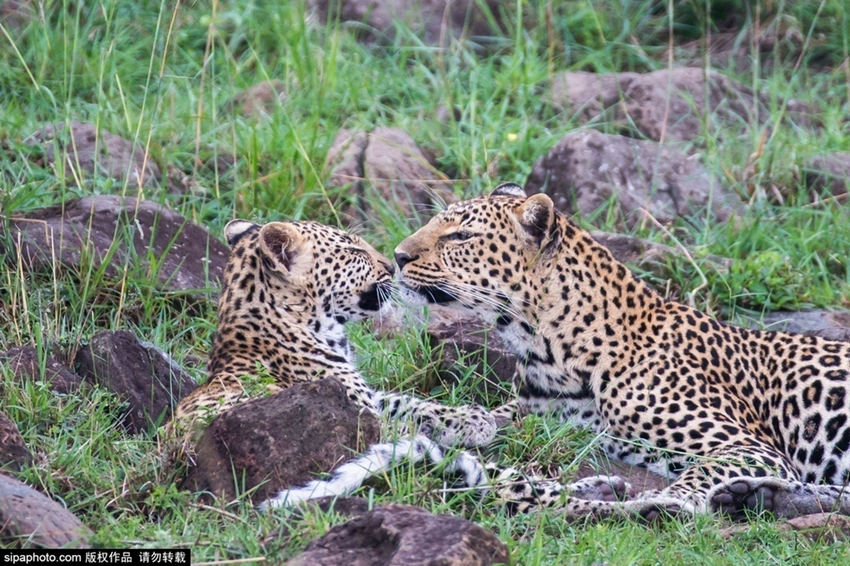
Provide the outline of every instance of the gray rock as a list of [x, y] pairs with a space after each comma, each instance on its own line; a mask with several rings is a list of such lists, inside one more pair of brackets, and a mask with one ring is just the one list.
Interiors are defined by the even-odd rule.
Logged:
[[582, 121], [589, 121], [599, 117], [607, 110], [621, 101], [632, 80], [640, 76], [638, 73], [596, 73], [581, 71], [565, 71], [554, 76], [549, 89], [549, 101], [561, 109], [572, 111]]
[[25, 444], [16, 423], [10, 419], [4, 414], [0, 413], [0, 468], [10, 469], [16, 471], [21, 469], [27, 465], [32, 461], [32, 456]]
[[6, 475], [0, 474], [0, 542], [5, 545], [28, 548], [82, 548], [88, 546], [91, 531], [64, 507], [21, 482]]
[[228, 103], [229, 108], [246, 117], [255, 119], [272, 113], [286, 98], [286, 86], [281, 80], [268, 80], [254, 85], [235, 95]]
[[[634, 125], [642, 136], [658, 141], [691, 141], [704, 136], [707, 128], [713, 137], [730, 132], [745, 132], [751, 130], [753, 122], [761, 124], [772, 114], [768, 111], [768, 99], [750, 88], [715, 71], [692, 67], [665, 69], [632, 77], [623, 95], [623, 102], [620, 107], [626, 121]], [[788, 115], [799, 121], [808, 123], [809, 108], [793, 99], [785, 103]]]
[[[16, 215], [7, 221], [8, 240], [15, 246], [21, 237], [20, 249], [24, 265], [31, 268], [50, 268], [54, 259], [60, 264], [75, 270], [83, 269], [82, 258], [91, 258], [96, 268], [107, 260], [106, 273], [111, 276], [121, 275], [124, 264], [147, 271], [154, 268], [147, 256], [152, 255], [156, 271], [155, 276], [163, 288], [175, 291], [198, 290], [214, 285], [223, 273], [229, 252], [227, 246], [201, 228], [178, 214], [150, 201], [138, 201], [133, 198], [108, 195], [99, 195], [70, 200], [60, 205]], [[8, 257], [16, 258], [13, 251]]]
[[287, 563], [291, 566], [336, 566], [342, 564], [350, 566], [438, 566], [508, 564], [510, 559], [506, 546], [491, 532], [464, 519], [446, 515], [434, 515], [420, 508], [404, 505], [389, 505], [379, 507], [348, 522], [333, 528], [321, 537], [309, 543], [305, 551]]
[[328, 153], [325, 168], [331, 172], [328, 186], [349, 187], [352, 193], [352, 204], [345, 211], [347, 224], [355, 224], [366, 221], [374, 222], [378, 215], [369, 210], [369, 203], [377, 200], [392, 204], [398, 213], [419, 223], [430, 217], [442, 204], [456, 201], [455, 196], [446, 177], [431, 164], [430, 160], [407, 133], [395, 128], [380, 127], [368, 133], [346, 130], [341, 130]]
[[12, 31], [22, 28], [31, 22], [36, 19], [37, 9], [33, 0], [6, 0], [0, 2], [0, 22], [8, 29]]
[[274, 395], [240, 404], [220, 415], [210, 423], [197, 445], [195, 458], [181, 486], [186, 489], [209, 492], [229, 499], [236, 496], [235, 485], [245, 490], [256, 488], [252, 495], [255, 504], [267, 499], [282, 489], [302, 485], [352, 458], [357, 452], [380, 439], [380, 424], [374, 415], [363, 412], [349, 399], [343, 386], [333, 378], [315, 381], [296, 384]]
[[603, 134], [593, 130], [568, 133], [543, 157], [536, 162], [526, 183], [529, 192], [545, 192], [551, 196], [559, 209], [569, 214], [589, 215], [613, 198], [617, 204], [616, 211], [622, 224], [632, 227], [646, 220], [640, 209], [644, 209], [662, 224], [670, 224], [677, 216], [691, 216], [702, 213], [710, 205], [713, 219], [724, 222], [744, 207], [735, 194], [725, 188], [693, 158], [688, 157], [669, 147], [650, 141], [642, 141], [615, 135]]
[[59, 123], [46, 125], [29, 136], [24, 141], [29, 144], [39, 143], [43, 145], [47, 164], [57, 167], [61, 165], [64, 169], [64, 177], [75, 185], [89, 177], [100, 177], [113, 179], [122, 184], [126, 179], [130, 188], [158, 186], [162, 179], [161, 170], [144, 148], [116, 135], [91, 124], [73, 121], [68, 124]]
[[739, 323], [754, 328], [763, 328], [768, 330], [789, 332], [821, 337], [829, 340], [850, 341], [850, 311], [844, 310], [829, 311], [825, 310], [814, 310], [810, 311], [787, 312], [781, 311], [766, 313], [760, 318], [743, 318]]
[[850, 153], [835, 153], [831, 154], [815, 156], [803, 167], [804, 180], [807, 187], [819, 193], [830, 192], [837, 197], [841, 196], [844, 201], [848, 200], [847, 195], [850, 190]]
[[181, 398], [191, 392], [196, 386], [193, 380], [171, 359], [152, 345], [142, 343], [129, 331], [101, 331], [92, 338], [89, 345], [78, 350], [75, 362], [80, 375], [95, 382], [112, 391], [129, 403], [129, 410], [121, 423], [131, 432], [138, 432], [160, 425], [169, 419], [174, 408]]
[[321, 22], [327, 22], [328, 14], [338, 15], [340, 22], [352, 22], [365, 40], [390, 39], [395, 34], [395, 21], [403, 22], [416, 32], [428, 43], [437, 43], [445, 36], [479, 36], [502, 35], [500, 22], [501, 12], [499, 8], [502, 3], [496, 0], [309, 0], [308, 4]]
[[19, 382], [30, 381], [44, 381], [49, 382], [51, 390], [64, 394], [76, 391], [82, 385], [82, 378], [51, 356], [46, 356], [43, 373], [37, 350], [30, 346], [20, 346], [11, 348], [5, 352], [0, 353], [0, 364], [8, 365], [11, 371], [16, 377]]

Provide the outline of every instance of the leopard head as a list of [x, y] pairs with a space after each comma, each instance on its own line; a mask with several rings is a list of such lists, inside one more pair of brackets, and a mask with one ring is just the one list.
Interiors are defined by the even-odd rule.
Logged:
[[518, 316], [532, 305], [543, 283], [538, 272], [556, 247], [559, 237], [558, 224], [552, 200], [543, 193], [528, 197], [520, 186], [508, 183], [500, 185], [489, 195], [454, 204], [435, 216], [422, 228], [399, 244], [395, 251], [395, 260], [399, 268], [402, 299], [411, 304], [435, 303], [471, 310], [486, 320], [501, 322], [507, 317]]

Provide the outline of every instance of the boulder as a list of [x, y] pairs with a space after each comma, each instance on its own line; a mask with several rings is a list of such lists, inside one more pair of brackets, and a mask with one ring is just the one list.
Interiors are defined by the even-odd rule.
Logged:
[[408, 134], [396, 128], [379, 127], [368, 133], [349, 130], [341, 130], [328, 152], [325, 168], [331, 172], [328, 186], [350, 187], [352, 195], [351, 204], [344, 212], [348, 225], [367, 221], [380, 223], [377, 213], [369, 209], [369, 203], [377, 201], [388, 203], [406, 218], [413, 218], [418, 224], [430, 217], [442, 204], [456, 200], [447, 178], [432, 165], [429, 159]]
[[91, 124], [73, 121], [68, 124], [60, 123], [48, 124], [27, 137], [24, 142], [31, 145], [42, 144], [47, 166], [63, 168], [63, 175], [71, 184], [78, 185], [90, 177], [110, 178], [122, 184], [126, 181], [131, 188], [158, 186], [162, 179], [161, 170], [152, 157], [143, 147]]
[[34, 0], [2, 0], [0, 3], [0, 24], [2, 24], [8, 29], [12, 31], [17, 31], [36, 19], [37, 9]]
[[16, 423], [10, 419], [5, 414], [0, 413], [0, 468], [9, 469], [17, 471], [29, 464], [32, 460], [32, 456], [25, 444]]
[[233, 97], [228, 103], [229, 108], [245, 117], [255, 119], [272, 113], [286, 98], [286, 91], [285, 84], [279, 80], [268, 80], [256, 84], [242, 91]]
[[580, 121], [585, 122], [598, 118], [607, 110], [618, 104], [622, 99], [632, 80], [641, 76], [637, 73], [626, 72], [622, 73], [595, 73], [583, 71], [566, 71], [557, 74], [553, 77], [549, 89], [549, 101], [560, 109], [571, 111]]
[[506, 546], [491, 532], [467, 520], [447, 515], [435, 515], [420, 508], [406, 505], [385, 505], [333, 528], [324, 535], [308, 544], [303, 552], [287, 563], [291, 566], [336, 566], [340, 564], [351, 566], [436, 566], [508, 564], [510, 559]]
[[[621, 108], [626, 121], [633, 124], [642, 136], [658, 141], [691, 141], [705, 136], [706, 127], [714, 139], [727, 132], [738, 133], [751, 131], [754, 124], [762, 125], [772, 114], [769, 110], [769, 99], [746, 86], [717, 72], [698, 67], [666, 69], [639, 75], [631, 80], [624, 93]], [[788, 118], [806, 124], [810, 121], [810, 109], [798, 101], [786, 100], [786, 110]]]
[[37, 548], [84, 548], [88, 546], [92, 532], [63, 506], [21, 482], [4, 474], [0, 474], [0, 543], [14, 547]]
[[357, 452], [380, 440], [380, 424], [374, 415], [363, 411], [350, 400], [344, 387], [333, 378], [296, 384], [274, 395], [242, 403], [225, 412], [212, 421], [197, 444], [195, 457], [181, 486], [186, 489], [209, 492], [230, 499], [236, 496], [236, 486], [245, 491], [256, 488], [251, 498], [256, 503], [266, 500], [285, 488], [303, 485], [354, 457]]
[[78, 351], [75, 362], [79, 374], [85, 378], [90, 379], [129, 402], [129, 410], [121, 423], [131, 432], [140, 432], [160, 425], [169, 419], [174, 408], [181, 398], [191, 392], [196, 386], [193, 380], [168, 356], [153, 345], [140, 342], [133, 333], [126, 331], [101, 331], [93, 336], [89, 344]]
[[764, 328], [768, 330], [789, 332], [821, 337], [829, 340], [850, 341], [850, 311], [844, 310], [829, 311], [825, 310], [813, 310], [809, 311], [779, 311], [766, 313], [760, 318], [748, 318], [741, 321], [744, 325], [755, 328]]
[[82, 378], [51, 356], [46, 356], [43, 373], [38, 351], [34, 347], [28, 346], [20, 346], [11, 348], [5, 352], [0, 353], [0, 364], [8, 365], [11, 371], [16, 377], [19, 382], [30, 381], [46, 381], [54, 392], [66, 394], [76, 391], [82, 385]]
[[395, 22], [402, 22], [408, 26], [428, 43], [435, 44], [441, 41], [446, 33], [451, 36], [479, 36], [502, 35], [500, 21], [501, 13], [499, 8], [502, 3], [495, 0], [309, 0], [308, 4], [321, 22], [327, 22], [329, 14], [340, 21], [353, 23], [365, 40], [387, 40], [395, 34]]
[[[154, 202], [110, 195], [97, 195], [70, 200], [62, 204], [12, 216], [6, 224], [7, 241], [19, 248], [24, 265], [29, 268], [50, 269], [55, 261], [72, 270], [88, 269], [85, 261], [91, 261], [96, 268], [106, 261], [106, 274], [118, 277], [126, 264], [145, 273], [155, 271], [153, 276], [165, 290], [176, 291], [205, 289], [217, 283], [223, 273], [229, 253], [229, 248], [198, 225]], [[15, 252], [6, 255], [16, 261]]]
[[669, 224], [679, 216], [697, 216], [710, 206], [713, 220], [724, 222], [744, 208], [740, 200], [733, 192], [726, 189], [694, 158], [690, 158], [667, 146], [651, 141], [642, 141], [616, 135], [603, 134], [592, 129], [568, 133], [544, 156], [536, 162], [526, 183], [527, 190], [531, 193], [539, 191], [549, 193], [558, 208], [568, 214], [578, 213], [588, 215], [603, 207], [612, 199], [616, 202], [616, 212], [622, 224], [631, 227], [647, 220], [641, 210], [645, 210], [662, 224]]
[[819, 155], [812, 158], [803, 166], [804, 180], [805, 184], [809, 189], [818, 193], [818, 197], [831, 194], [835, 196], [844, 202], [848, 201], [848, 192], [850, 192], [850, 153], [832, 153], [834, 154]]

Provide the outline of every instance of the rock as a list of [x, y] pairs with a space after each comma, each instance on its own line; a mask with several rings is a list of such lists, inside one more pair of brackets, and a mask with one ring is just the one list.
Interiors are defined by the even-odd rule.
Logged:
[[[435, 306], [429, 309], [430, 315], [427, 328], [428, 337], [437, 356], [441, 356], [440, 369], [441, 373], [457, 376], [465, 375], [470, 367], [474, 367], [476, 372], [485, 378], [481, 382], [484, 389], [488, 394], [499, 391], [508, 392], [516, 371], [517, 358], [505, 342], [483, 321], [460, 311]], [[501, 387], [490, 387], [494, 382]]]
[[368, 209], [368, 203], [377, 200], [390, 203], [404, 216], [421, 222], [433, 215], [435, 209], [445, 203], [457, 200], [446, 177], [438, 171], [410, 136], [400, 129], [380, 127], [369, 133], [342, 130], [333, 143], [326, 159], [326, 167], [331, 173], [328, 185], [341, 187], [350, 186], [353, 193], [352, 205], [344, 211], [348, 225], [367, 221], [378, 222], [377, 215]]
[[302, 485], [345, 462], [380, 438], [380, 424], [374, 415], [364, 412], [349, 399], [343, 386], [333, 378], [296, 384], [272, 396], [253, 400], [235, 406], [212, 421], [197, 444], [195, 460], [181, 486], [185, 489], [210, 492], [230, 499], [236, 496], [234, 485], [239, 485], [242, 490], [257, 489], [252, 495], [255, 504], [267, 499], [282, 489]]
[[25, 444], [16, 423], [10, 419], [5, 414], [0, 413], [0, 468], [9, 469], [17, 471], [29, 464], [32, 460], [32, 456]]
[[613, 107], [621, 101], [632, 80], [641, 75], [634, 73], [595, 73], [580, 71], [569, 71], [559, 73], [553, 77], [549, 91], [549, 101], [559, 108], [571, 111], [576, 114], [579, 120], [586, 122], [597, 118], [606, 110]]
[[[672, 275], [670, 268], [673, 263], [686, 256], [685, 252], [677, 248], [626, 235], [592, 230], [591, 234], [593, 238], [607, 248], [618, 261], [625, 263], [632, 267], [648, 272], [659, 279], [669, 279]], [[731, 259], [717, 256], [700, 257], [700, 260], [708, 263], [717, 272], [727, 272], [733, 263]]]
[[[797, 517], [776, 523], [775, 527], [778, 532], [797, 538], [800, 534], [805, 535], [808, 539], [820, 542], [845, 544], [850, 537], [850, 517], [836, 513], [824, 512]], [[721, 537], [729, 539], [752, 531], [752, 525], [746, 524], [737, 524], [723, 529], [719, 533]]]
[[340, 564], [351, 566], [435, 566], [508, 564], [510, 559], [506, 546], [491, 532], [464, 519], [447, 515], [434, 515], [420, 508], [404, 505], [386, 505], [333, 528], [321, 537], [309, 543], [305, 551], [287, 563], [291, 566], [336, 566]]
[[2, 24], [12, 31], [22, 28], [35, 19], [37, 10], [33, 0], [6, 0], [0, 2], [0, 24]]
[[243, 116], [256, 119], [272, 113], [286, 98], [286, 91], [285, 84], [279, 80], [270, 80], [261, 82], [246, 89], [234, 96], [227, 104], [230, 109], [237, 112]]
[[14, 374], [19, 382], [30, 381], [45, 381], [49, 383], [52, 390], [58, 393], [67, 394], [75, 391], [82, 385], [82, 378], [51, 356], [46, 356], [43, 374], [41, 367], [38, 351], [30, 346], [20, 346], [11, 348], [0, 354], [0, 364], [8, 365], [12, 374]]
[[5, 545], [29, 548], [37, 547], [52, 548], [80, 548], [88, 546], [92, 532], [64, 507], [23, 483], [4, 474], [0, 474], [0, 542]]
[[[24, 141], [29, 144], [39, 143], [43, 145], [47, 165], [64, 168], [64, 177], [75, 185], [79, 185], [87, 176], [109, 178], [123, 184], [126, 179], [131, 188], [136, 188], [140, 185], [147, 187], [157, 186], [162, 181], [162, 175], [159, 167], [144, 148], [116, 135], [91, 124], [74, 121], [67, 125], [60, 123], [46, 125], [29, 136]], [[57, 164], [56, 148], [59, 150], [63, 165]]]
[[735, 194], [725, 188], [694, 159], [688, 157], [669, 147], [650, 141], [642, 141], [615, 135], [603, 134], [591, 129], [568, 133], [543, 157], [536, 162], [526, 183], [528, 192], [542, 191], [549, 194], [559, 209], [569, 214], [578, 213], [587, 216], [602, 207], [613, 197], [616, 202], [616, 211], [622, 224], [632, 227], [646, 220], [640, 209], [645, 209], [662, 224], [670, 224], [677, 216], [696, 216], [710, 205], [714, 220], [724, 222], [744, 207]]
[[[390, 39], [395, 34], [395, 21], [401, 21], [422, 37], [426, 43], [435, 44], [441, 41], [444, 32], [456, 37], [463, 35], [479, 36], [502, 35], [499, 20], [501, 13], [499, 0], [309, 0], [308, 4], [322, 23], [327, 22], [329, 13], [333, 18], [338, 15], [339, 21], [360, 24], [355, 28], [365, 40]], [[495, 29], [491, 22], [496, 23]]]
[[[138, 201], [133, 198], [108, 195], [99, 195], [70, 200], [62, 204], [13, 216], [7, 223], [8, 240], [16, 245], [20, 234], [21, 240], [20, 250], [24, 265], [31, 268], [51, 268], [53, 255], [59, 263], [73, 270], [88, 269], [88, 264], [82, 263], [83, 258], [91, 259], [98, 268], [107, 258], [106, 274], [119, 277], [125, 264], [146, 274], [155, 269], [155, 277], [164, 289], [174, 291], [205, 289], [216, 283], [223, 273], [229, 253], [228, 247], [201, 228], [178, 214], [150, 201]], [[114, 256], [108, 255], [114, 246]], [[8, 257], [16, 258], [13, 251]]]
[[101, 331], [94, 335], [89, 344], [78, 351], [75, 361], [79, 374], [110, 390], [129, 403], [129, 410], [121, 423], [131, 432], [140, 432], [160, 425], [169, 419], [176, 404], [196, 387], [194, 381], [168, 356], [152, 345], [141, 342], [129, 331]]
[[749, 318], [741, 320], [741, 324], [755, 328], [764, 328], [768, 330], [789, 332], [821, 337], [829, 340], [850, 341], [850, 311], [844, 310], [829, 311], [825, 310], [814, 310], [794, 312], [779, 311], [766, 313], [760, 318]]
[[848, 192], [850, 192], [850, 153], [835, 153], [831, 154], [815, 156], [803, 167], [805, 185], [810, 189], [817, 192], [820, 197], [830, 193], [844, 201], [848, 201]]
[[[760, 125], [771, 114], [768, 110], [768, 99], [749, 88], [717, 72], [698, 67], [660, 70], [632, 77], [624, 93], [621, 108], [625, 122], [634, 124], [640, 134], [655, 141], [692, 141], [705, 135], [705, 122], [708, 121], [712, 137], [717, 138], [717, 133], [750, 131], [756, 118]], [[795, 100], [787, 100], [786, 105], [788, 116], [799, 121], [808, 121], [809, 108]]]

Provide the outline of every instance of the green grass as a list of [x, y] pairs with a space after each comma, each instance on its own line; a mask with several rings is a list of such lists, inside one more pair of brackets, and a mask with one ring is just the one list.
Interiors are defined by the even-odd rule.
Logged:
[[[46, 123], [82, 120], [150, 147], [151, 159], [191, 176], [198, 185], [188, 197], [159, 186], [142, 191], [143, 197], [162, 203], [219, 234], [229, 219], [313, 219], [336, 224], [347, 192], [326, 187], [325, 154], [340, 128], [401, 127], [434, 156], [459, 196], [475, 196], [501, 180], [524, 181], [537, 158], [581, 123], [544, 100], [545, 83], [559, 70], [646, 71], [665, 68], [670, 11], [680, 39], [699, 38], [722, 28], [724, 14], [736, 13], [743, 29], [752, 28], [756, 13], [803, 38], [796, 51], [776, 50], [778, 64], [732, 75], [764, 91], [771, 101], [764, 145], [759, 127], [706, 139], [701, 158], [718, 178], [753, 201], [740, 222], [718, 225], [699, 217], [679, 220], [671, 232], [694, 256], [671, 261], [669, 280], [651, 279], [656, 288], [672, 297], [688, 298], [713, 314], [730, 319], [735, 313], [850, 305], [850, 213], [832, 201], [810, 206], [799, 168], [814, 154], [850, 150], [848, 51], [850, 20], [842, 1], [626, 1], [504, 2], [504, 35], [487, 41], [487, 50], [455, 41], [438, 50], [403, 27], [387, 43], [359, 44], [350, 26], [308, 24], [300, 2], [203, 2], [184, 4], [105, 0], [99, 3], [45, 2], [45, 23], [0, 30], [0, 215], [6, 217], [87, 194], [136, 194], [136, 189], [98, 178], [75, 180], [70, 172], [41, 166], [42, 149], [28, 144], [25, 137]], [[40, 382], [15, 383], [3, 367], [2, 410], [17, 423], [37, 462], [19, 475], [67, 506], [95, 531], [94, 543], [103, 546], [190, 546], [196, 561], [266, 556], [273, 562], [289, 557], [342, 518], [331, 513], [258, 515], [245, 500], [204, 507], [192, 494], [154, 483], [139, 491], [130, 480], [151, 476], [154, 431], [131, 437], [115, 424], [123, 404], [98, 387], [58, 396]], [[694, 523], [670, 522], [651, 529], [635, 524], [568, 525], [550, 511], [509, 518], [490, 501], [443, 489], [442, 474], [424, 467], [401, 467], [359, 491], [376, 502], [404, 502], [465, 516], [493, 530], [508, 545], [517, 564], [833, 564], [848, 560], [846, 545], [782, 534], [771, 520], [758, 519], [747, 532], [725, 538], [723, 521], [702, 517]], [[149, 273], [130, 268], [125, 282], [84, 263], [80, 269], [22, 275], [9, 255], [0, 282], [0, 351], [19, 344], [35, 344], [42, 353], [72, 353], [99, 329], [128, 329], [165, 350], [199, 379], [215, 326], [215, 305], [208, 299], [162, 292]], [[495, 407], [505, 395], [504, 389], [481, 394], [481, 375], [468, 368], [455, 382], [438, 377], [432, 349], [416, 327], [393, 339], [379, 340], [362, 327], [352, 329], [364, 373], [378, 386], [415, 390], [453, 404], [476, 400]], [[545, 418], [529, 418], [519, 429], [506, 432], [489, 455], [568, 476], [581, 460], [597, 458], [593, 436]], [[269, 117], [257, 120], [234, 115], [225, 103], [244, 88], [266, 79], [282, 80], [289, 94]], [[417, 225], [375, 201], [378, 222], [364, 223], [358, 230], [386, 254]], [[780, 100], [790, 97], [821, 108], [821, 126], [802, 129], [786, 119]], [[674, 246], [670, 234], [649, 225], [636, 229], [636, 235]], [[207, 162], [233, 154], [232, 169], [219, 173]], [[733, 268], [721, 273], [709, 260], [712, 255], [733, 258]], [[612, 229], [606, 209], [592, 216], [593, 228]], [[441, 106], [457, 114], [443, 123], [435, 119]], [[595, 126], [616, 134], [615, 125]]]

